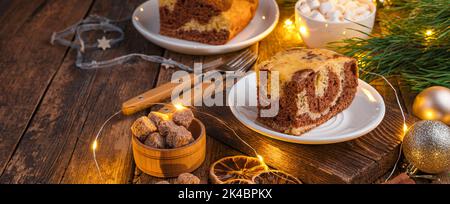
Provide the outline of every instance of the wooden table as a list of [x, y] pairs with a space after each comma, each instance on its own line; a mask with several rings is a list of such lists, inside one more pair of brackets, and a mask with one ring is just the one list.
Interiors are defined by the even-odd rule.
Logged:
[[[115, 118], [105, 130], [99, 142], [98, 158], [105, 181], [100, 178], [93, 161], [91, 144], [101, 124], [112, 114], [119, 110], [122, 102], [138, 94], [169, 80], [173, 70], [161, 68], [159, 64], [137, 61], [121, 66], [95, 70], [81, 70], [75, 67], [74, 63], [76, 51], [65, 47], [53, 46], [49, 43], [52, 32], [61, 30], [90, 14], [96, 14], [115, 19], [120, 19], [130, 16], [132, 12], [143, 0], [64, 0], [0, 0], [0, 133], [0, 183], [153, 183], [160, 180], [141, 173], [134, 165], [130, 143], [129, 128], [133, 120], [144, 113], [133, 116]], [[192, 56], [179, 54], [166, 50], [147, 41], [128, 23], [124, 24], [126, 40], [118, 46], [105, 52], [99, 51], [88, 56], [94, 59], [106, 59], [133, 52], [164, 56], [192, 66], [195, 60], [199, 62], [211, 60], [218, 56]], [[277, 51], [288, 47], [301, 46], [302, 42], [298, 35], [287, 35], [281, 23], [270, 36], [258, 44], [261, 58], [265, 59]], [[214, 161], [225, 156], [243, 154], [244, 150], [238, 151], [216, 139], [209, 132], [206, 162], [193, 173], [200, 177], [203, 183], [207, 182], [209, 165]], [[395, 79], [391, 79], [402, 98], [402, 104], [409, 114], [414, 94]], [[393, 103], [395, 99], [392, 91], [382, 81], [372, 83], [383, 96], [387, 103]], [[292, 8], [281, 7], [281, 22], [292, 15]], [[97, 39], [94, 33], [87, 38]]]

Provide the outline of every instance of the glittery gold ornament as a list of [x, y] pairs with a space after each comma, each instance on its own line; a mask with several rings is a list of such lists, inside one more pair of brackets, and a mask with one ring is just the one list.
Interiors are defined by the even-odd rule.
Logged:
[[413, 106], [413, 113], [418, 117], [424, 120], [440, 120], [450, 126], [450, 89], [445, 87], [439, 86], [434, 86], [424, 90], [418, 94], [414, 101]]
[[424, 172], [434, 174], [443, 172], [450, 169], [450, 127], [439, 121], [418, 121], [408, 131], [403, 140], [403, 152], [407, 160], [418, 169]]

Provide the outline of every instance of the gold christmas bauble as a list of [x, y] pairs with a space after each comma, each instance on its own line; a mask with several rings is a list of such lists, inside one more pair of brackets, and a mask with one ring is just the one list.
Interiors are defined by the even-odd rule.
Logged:
[[416, 96], [413, 105], [413, 111], [414, 115], [415, 115], [421, 119], [426, 120], [438, 120], [450, 125], [450, 89], [445, 87], [439, 86], [434, 86], [424, 90]]
[[439, 121], [418, 121], [408, 131], [403, 140], [403, 152], [406, 159], [416, 168], [424, 172], [434, 174], [443, 172], [450, 169], [450, 127]]

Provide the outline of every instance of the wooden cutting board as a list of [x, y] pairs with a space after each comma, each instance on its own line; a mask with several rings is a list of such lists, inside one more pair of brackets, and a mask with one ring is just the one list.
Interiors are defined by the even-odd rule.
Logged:
[[[283, 170], [299, 178], [305, 183], [371, 183], [373, 182], [391, 170], [397, 158], [401, 140], [403, 123], [400, 111], [394, 103], [386, 102], [386, 114], [381, 124], [373, 131], [357, 139], [350, 141], [341, 143], [324, 145], [305, 145], [289, 143], [272, 139], [257, 133], [251, 130], [239, 122], [232, 114], [228, 107], [204, 107], [199, 109], [208, 112], [225, 119], [226, 123], [232, 128], [248, 143], [256, 149], [259, 154], [263, 156], [266, 163], [273, 168]], [[241, 141], [228, 129], [218, 121], [202, 114], [196, 114], [205, 124], [207, 128], [207, 134], [244, 153], [253, 156], [253, 151]], [[416, 119], [413, 117], [408, 117], [408, 124], [412, 124]]]

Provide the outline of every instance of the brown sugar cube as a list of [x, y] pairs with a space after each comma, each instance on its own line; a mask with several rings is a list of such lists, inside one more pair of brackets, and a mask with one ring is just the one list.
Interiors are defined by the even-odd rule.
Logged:
[[159, 149], [164, 149], [166, 145], [165, 146], [165, 141], [163, 137], [157, 132], [153, 132], [155, 133], [150, 134], [147, 138], [144, 143], [145, 145]]
[[181, 126], [177, 126], [170, 128], [166, 137], [166, 143], [168, 147], [172, 148], [176, 148], [184, 146], [189, 144], [194, 141], [191, 132], [188, 131], [185, 127]]
[[158, 127], [158, 129], [161, 135], [165, 137], [169, 134], [169, 130], [174, 128], [178, 126], [172, 121], [170, 120], [164, 120], [160, 122], [157, 127]]
[[183, 173], [179, 175], [176, 181], [176, 184], [200, 184], [200, 179], [196, 176], [190, 173]]
[[170, 120], [170, 116], [166, 114], [158, 112], [153, 111], [149, 113], [148, 118], [156, 125], [157, 125], [162, 121], [166, 120]]
[[154, 132], [158, 129], [157, 128], [153, 122], [147, 117], [145, 116], [143, 116], [139, 118], [132, 124], [131, 128], [132, 134], [138, 138], [141, 142], [145, 141], [145, 140], [150, 133]]
[[189, 128], [189, 127], [191, 123], [194, 118], [194, 115], [191, 109], [185, 108], [186, 109], [175, 111], [177, 112], [173, 113], [172, 120], [178, 125], [185, 126], [183, 127]]

